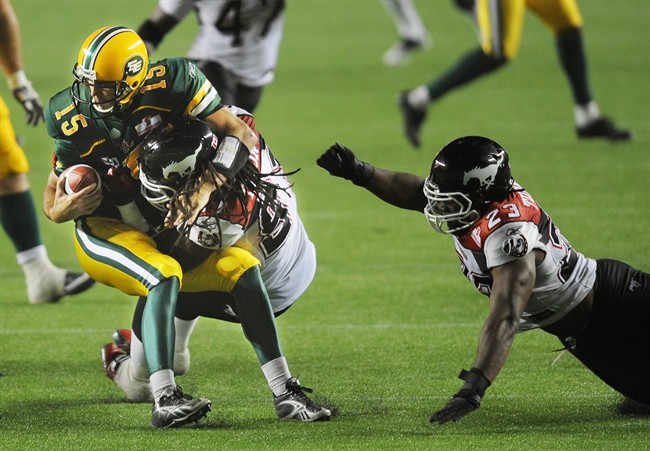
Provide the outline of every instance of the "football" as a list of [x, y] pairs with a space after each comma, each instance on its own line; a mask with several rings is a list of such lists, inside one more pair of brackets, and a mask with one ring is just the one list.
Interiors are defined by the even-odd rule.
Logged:
[[67, 168], [60, 176], [65, 177], [64, 188], [67, 195], [75, 193], [92, 184], [96, 183], [97, 187], [95, 191], [101, 188], [101, 180], [97, 171], [89, 165], [79, 164]]

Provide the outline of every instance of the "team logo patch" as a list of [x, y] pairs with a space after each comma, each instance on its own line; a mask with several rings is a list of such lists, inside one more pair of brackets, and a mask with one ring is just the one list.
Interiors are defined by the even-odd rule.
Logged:
[[489, 164], [485, 167], [478, 166], [464, 173], [463, 180], [463, 184], [467, 187], [471, 179], [476, 179], [478, 181], [480, 188], [488, 189], [493, 185], [496, 179], [499, 167], [502, 165], [505, 159], [505, 155], [501, 154], [494, 164]]
[[503, 243], [502, 249], [504, 253], [512, 257], [516, 258], [520, 258], [524, 256], [528, 253], [528, 245], [527, 241], [524, 236], [518, 234], [510, 237]]
[[220, 242], [218, 235], [202, 230], [198, 234], [198, 241], [201, 246], [208, 248], [215, 248], [219, 246]]
[[132, 76], [136, 75], [142, 71], [144, 66], [144, 61], [143, 57], [139, 55], [135, 55], [128, 60], [125, 64], [124, 71], [125, 76]]

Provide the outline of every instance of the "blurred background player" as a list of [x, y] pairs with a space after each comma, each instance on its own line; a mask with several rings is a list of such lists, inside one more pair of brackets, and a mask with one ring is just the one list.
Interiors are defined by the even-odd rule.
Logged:
[[240, 1], [220, 0], [159, 0], [157, 7], [150, 17], [142, 23], [137, 31], [145, 42], [150, 53], [156, 49], [165, 36], [169, 32], [193, 10], [197, 15], [200, 27], [188, 55], [196, 64], [218, 90], [224, 104], [237, 105], [253, 114], [260, 100], [264, 87], [273, 81], [284, 24], [284, 0], [244, 0]]
[[381, 2], [391, 17], [396, 27], [399, 40], [392, 45], [384, 54], [382, 60], [385, 65], [391, 67], [397, 66], [408, 63], [413, 52], [431, 47], [432, 43], [432, 38], [423, 23], [415, 6], [411, 0], [381, 0]]
[[[94, 282], [87, 274], [80, 274], [56, 267], [49, 260], [47, 250], [41, 239], [38, 220], [30, 185], [27, 176], [29, 165], [23, 150], [18, 143], [11, 123], [9, 110], [3, 99], [0, 97], [0, 220], [16, 251], [16, 258], [23, 270], [26, 280], [28, 299], [31, 304], [55, 302], [65, 295], [80, 293], [91, 287]], [[35, 126], [43, 119], [43, 108], [39, 97], [24, 73], [22, 46], [18, 19], [9, 0], [0, 0], [0, 65], [15, 99], [20, 103], [25, 111], [28, 124]]]
[[[450, 91], [502, 67], [517, 56], [519, 49], [525, 13], [527, 9], [536, 14], [554, 34], [560, 63], [567, 77], [574, 101], [574, 113], [576, 133], [579, 138], [598, 138], [614, 141], [625, 141], [631, 139], [632, 132], [619, 128], [609, 119], [603, 116], [590, 90], [586, 57], [583, 47], [582, 32], [583, 20], [575, 0], [474, 0], [473, 13], [481, 39], [480, 47], [465, 54], [452, 66], [437, 78], [426, 84], [402, 93], [399, 98], [399, 104], [402, 111], [405, 133], [412, 146], [421, 147], [420, 131], [430, 105]], [[467, 1], [456, 1], [460, 8], [465, 9], [469, 6]]]

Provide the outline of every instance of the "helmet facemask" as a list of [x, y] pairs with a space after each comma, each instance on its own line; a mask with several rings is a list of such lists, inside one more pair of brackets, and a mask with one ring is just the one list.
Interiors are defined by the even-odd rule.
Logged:
[[180, 187], [173, 187], [168, 184], [157, 181], [149, 177], [144, 171], [140, 170], [138, 176], [141, 183], [141, 192], [144, 198], [153, 206], [159, 210], [164, 212], [168, 212], [168, 206], [179, 191]]
[[76, 103], [90, 104], [97, 112], [104, 115], [110, 114], [120, 108], [120, 103], [132, 93], [133, 89], [127, 84], [125, 80], [113, 81], [98, 81], [93, 71], [88, 71], [76, 64], [73, 71], [75, 81], [72, 86], [72, 91], [73, 97]]
[[424, 213], [432, 227], [437, 231], [444, 234], [452, 234], [466, 229], [472, 226], [481, 216], [479, 212], [473, 208], [473, 203], [471, 199], [461, 192], [456, 192], [442, 193], [436, 184], [432, 182], [430, 178], [427, 178], [423, 188], [427, 201]]

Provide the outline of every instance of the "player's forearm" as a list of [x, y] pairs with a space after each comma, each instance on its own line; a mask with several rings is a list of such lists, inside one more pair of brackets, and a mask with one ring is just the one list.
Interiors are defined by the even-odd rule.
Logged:
[[375, 195], [384, 201], [400, 208], [414, 210], [422, 212], [426, 204], [426, 200], [422, 188], [424, 181], [422, 177], [411, 174], [386, 170], [375, 167], [373, 176], [368, 181], [366, 188]]
[[481, 369], [485, 377], [492, 383], [505, 364], [517, 331], [518, 325], [518, 320], [511, 317], [504, 317], [496, 318], [491, 315], [484, 325], [479, 338], [478, 353], [476, 360], [473, 366]]
[[15, 14], [9, 2], [5, 0], [0, 0], [0, 64], [5, 75], [8, 76], [22, 69], [23, 69], [22, 54], [22, 50], [20, 40], [20, 34], [18, 22]]

